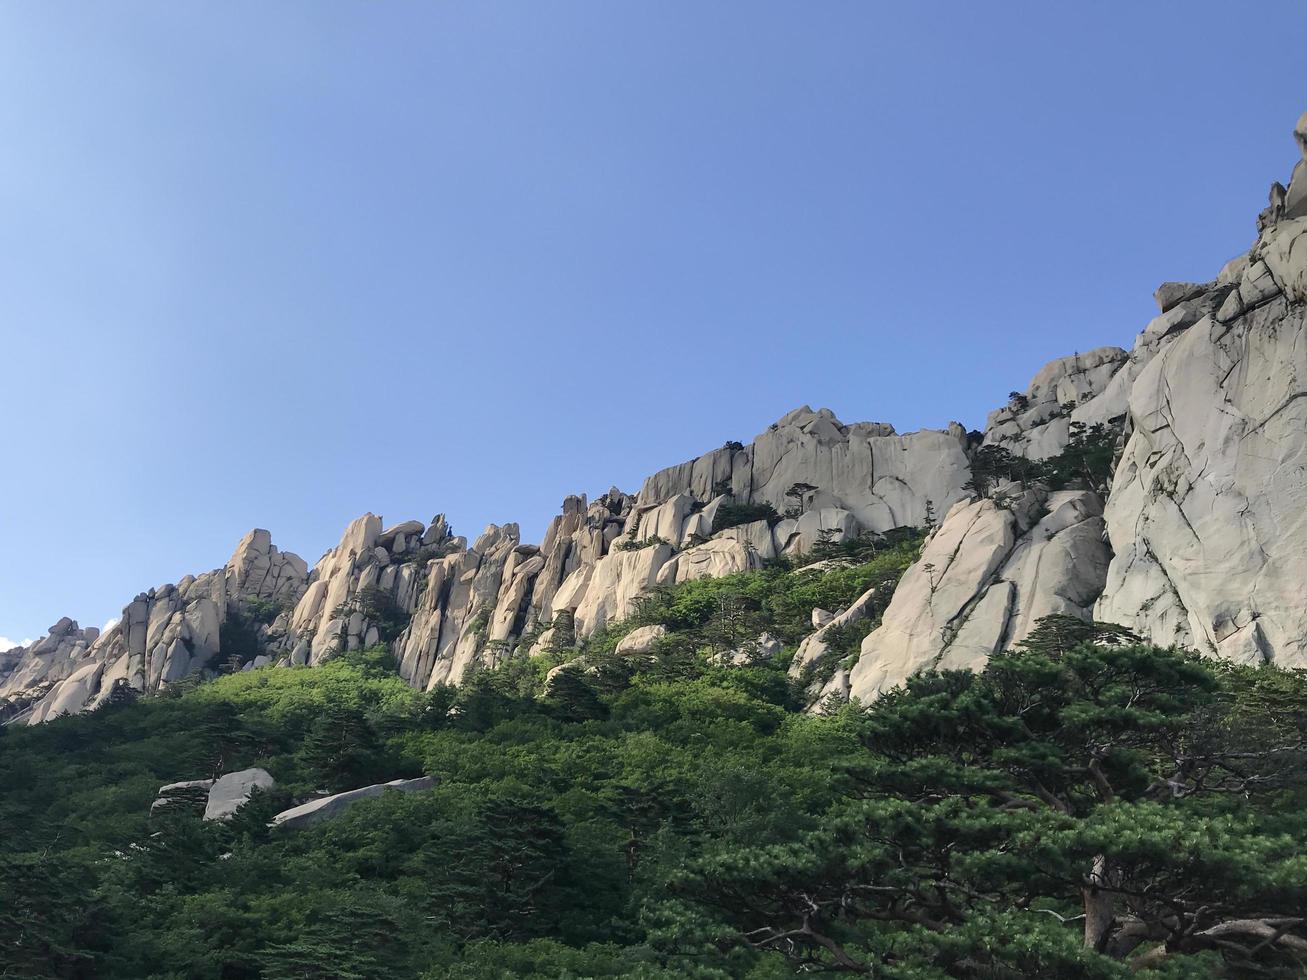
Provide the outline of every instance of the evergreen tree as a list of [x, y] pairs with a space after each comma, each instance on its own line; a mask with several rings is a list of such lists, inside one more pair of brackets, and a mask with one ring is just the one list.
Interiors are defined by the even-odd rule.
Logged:
[[335, 793], [374, 782], [383, 774], [378, 771], [380, 748], [373, 729], [360, 706], [342, 701], [329, 701], [311, 726], [304, 740], [301, 755], [306, 765], [323, 786]]
[[561, 911], [558, 892], [565, 883], [566, 852], [563, 829], [557, 815], [549, 809], [518, 797], [497, 795], [481, 802], [472, 820], [459, 833], [427, 888], [434, 919], [462, 941], [490, 938], [502, 941], [518, 941], [556, 933]]
[[10, 855], [0, 849], [0, 977], [18, 977], [45, 980], [49, 978], [93, 978], [94, 946], [100, 938], [89, 886], [92, 877], [87, 868], [66, 857], [47, 853]]
[[549, 683], [546, 701], [553, 709], [556, 716], [565, 722], [579, 722], [603, 718], [607, 715], [607, 709], [595, 690], [586, 680], [581, 671], [572, 665], [558, 672]]

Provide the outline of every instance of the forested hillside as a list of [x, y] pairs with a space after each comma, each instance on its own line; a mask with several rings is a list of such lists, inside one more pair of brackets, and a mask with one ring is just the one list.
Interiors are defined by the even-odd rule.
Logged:
[[[1237, 667], [1137, 643], [1124, 629], [1049, 618], [1017, 650], [995, 656], [983, 672], [925, 673], [869, 706], [828, 704], [826, 713], [802, 711], [824, 675], [853, 658], [878, 609], [804, 671], [787, 669], [814, 608], [841, 609], [878, 582], [891, 586], [917, 552], [914, 537], [851, 548], [804, 569], [776, 561], [763, 570], [657, 590], [633, 617], [564, 654], [517, 658], [424, 693], [403, 683], [380, 651], [344, 654], [317, 668], [261, 668], [136, 699], [125, 688], [101, 709], [28, 728], [0, 728], [0, 977], [216, 978], [773, 977], [823, 970], [890, 978], [1001, 977], [1298, 976], [1307, 964], [1307, 785], [1304, 781], [1307, 679], [1301, 672]], [[226, 822], [203, 821], [184, 806], [150, 807], [160, 785], [259, 765], [278, 780]], [[441, 779], [429, 792], [385, 793], [309, 830], [269, 829], [270, 815], [315, 795], [425, 773]], [[648, 645], [616, 652], [623, 636], [653, 625]]]

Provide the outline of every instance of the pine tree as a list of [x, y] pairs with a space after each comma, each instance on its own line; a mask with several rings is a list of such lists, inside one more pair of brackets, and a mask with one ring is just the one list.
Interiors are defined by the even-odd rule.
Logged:
[[376, 735], [360, 706], [339, 701], [329, 701], [310, 728], [301, 749], [301, 757], [314, 776], [327, 788], [335, 792], [351, 789], [374, 782], [380, 749]]
[[557, 717], [566, 722], [579, 722], [606, 717], [606, 707], [595, 690], [586, 680], [579, 669], [570, 665], [555, 674], [549, 684], [545, 700]]

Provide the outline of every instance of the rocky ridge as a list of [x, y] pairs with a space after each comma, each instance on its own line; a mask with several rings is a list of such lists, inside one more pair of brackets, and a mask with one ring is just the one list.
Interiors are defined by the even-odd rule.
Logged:
[[[0, 717], [21, 717], [33, 724], [66, 713], [97, 707], [121, 685], [137, 691], [153, 691], [187, 675], [203, 672], [219, 663], [223, 626], [234, 616], [242, 616], [254, 609], [273, 609], [296, 601], [304, 590], [308, 574], [306, 563], [296, 555], [278, 550], [264, 529], [249, 532], [224, 567], [140, 593], [123, 610], [121, 618], [103, 633], [93, 628], [82, 630], [74, 620], [62, 618], [43, 639], [9, 658], [14, 666], [0, 678]], [[269, 644], [285, 626], [285, 613], [257, 629], [264, 642]]]
[[[1258, 220], [1258, 241], [1206, 283], [1166, 283], [1156, 293], [1159, 312], [1128, 351], [1107, 347], [1053, 361], [989, 417], [983, 435], [957, 425], [901, 435], [883, 423], [844, 424], [827, 410], [795, 409], [748, 444], [733, 443], [650, 476], [634, 497], [613, 488], [595, 500], [569, 496], [539, 545], [523, 544], [516, 524], [491, 525], [469, 546], [442, 518], [391, 525], [369, 513], [355, 520], [311, 572], [297, 556], [276, 551], [266, 531], [251, 531], [224, 568], [143, 593], [125, 608], [122, 620], [100, 636], [65, 618], [30, 648], [0, 654], [0, 703], [8, 716], [33, 722], [98, 705], [119, 685], [149, 691], [222, 663], [222, 624], [274, 610], [256, 629], [263, 655], [244, 664], [314, 665], [341, 651], [386, 642], [407, 682], [424, 689], [520, 651], [563, 648], [625, 617], [639, 597], [655, 587], [757, 568], [771, 557], [808, 552], [819, 542], [925, 523], [944, 515], [893, 595], [851, 670], [837, 673], [825, 693], [870, 698], [925, 666], [974, 667], [1021, 640], [1040, 616], [1055, 612], [1121, 623], [1160, 643], [1178, 643], [1234, 660], [1307, 666], [1307, 615], [1297, 594], [1307, 564], [1305, 345], [1307, 306], [1307, 113], [1294, 132], [1303, 158]], [[1028, 461], [1058, 456], [1079, 428], [1097, 424], [1120, 435], [1114, 474], [1107, 487], [1050, 488], [1019, 480], [976, 493], [971, 464], [982, 447], [997, 447]], [[717, 516], [742, 505], [776, 513], [723, 527]], [[795, 664], [820, 654], [823, 624], [815, 622]], [[849, 622], [871, 607], [865, 596], [837, 615]]]

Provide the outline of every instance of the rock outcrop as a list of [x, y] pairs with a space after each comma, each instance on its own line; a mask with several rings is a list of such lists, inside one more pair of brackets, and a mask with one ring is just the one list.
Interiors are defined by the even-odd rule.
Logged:
[[257, 767], [225, 774], [217, 778], [182, 781], [160, 786], [150, 810], [151, 815], [178, 810], [191, 810], [202, 814], [202, 819], [208, 821], [223, 821], [231, 819], [239, 809], [247, 803], [256, 790], [271, 790], [276, 784], [275, 779], [265, 770]]
[[864, 639], [859, 659], [848, 678], [849, 695], [867, 700], [900, 683], [921, 669], [979, 669], [991, 655], [1021, 641], [1043, 615], [1062, 614], [1088, 618], [1102, 589], [1110, 556], [1104, 537], [1101, 499], [1090, 490], [1048, 492], [1032, 489], [1011, 497], [1008, 504], [985, 498], [956, 504], [924, 545], [921, 557], [904, 575], [877, 628]]
[[269, 825], [275, 828], [302, 830], [341, 815], [353, 805], [363, 800], [378, 797], [387, 792], [418, 792], [433, 789], [439, 784], [439, 778], [430, 776], [413, 779], [400, 779], [381, 784], [376, 784], [310, 801], [276, 814]]
[[276, 786], [275, 779], [267, 772], [259, 767], [225, 774], [213, 781], [209, 789], [203, 819], [207, 821], [223, 821], [231, 819], [241, 807], [245, 805], [256, 790], [268, 790]]
[[[40, 721], [102, 703], [118, 684], [148, 692], [223, 663], [222, 626], [232, 614], [258, 619], [259, 650], [240, 664], [316, 665], [344, 650], [388, 644], [406, 681], [420, 688], [459, 681], [472, 667], [524, 653], [559, 653], [626, 617], [655, 588], [745, 571], [849, 537], [923, 524], [946, 514], [891, 598], [865, 596], [833, 620], [818, 616], [795, 661], [796, 675], [829, 651], [824, 635], [885, 610], [851, 671], [838, 673], [825, 692], [871, 697], [927, 666], [974, 668], [1022, 639], [1040, 616], [1056, 612], [1120, 622], [1158, 643], [1177, 643], [1232, 660], [1307, 666], [1307, 611], [1300, 594], [1307, 567], [1307, 124], [1306, 113], [1294, 132], [1300, 155], [1287, 186], [1275, 183], [1252, 249], [1227, 263], [1211, 282], [1165, 282], [1154, 295], [1160, 310], [1129, 350], [1106, 347], [1052, 361], [990, 417], [983, 435], [957, 425], [899, 435], [886, 423], [843, 424], [830, 410], [800, 407], [745, 445], [739, 441], [651, 475], [634, 497], [613, 488], [595, 500], [568, 496], [540, 545], [522, 543], [516, 524], [491, 525], [469, 546], [441, 517], [386, 526], [372, 513], [356, 519], [311, 572], [296, 556], [278, 552], [265, 531], [251, 531], [224, 568], [140, 594], [103, 636], [63, 619], [30, 648], [0, 654], [0, 716]], [[1021, 475], [1026, 483], [973, 495], [971, 462], [986, 445], [1035, 462], [1063, 455], [1079, 430], [1101, 425], [1116, 441], [1114, 475], [1091, 485]]]
[[[0, 721], [24, 712], [47, 697], [54, 688], [86, 667], [87, 654], [101, 632], [93, 627], [83, 629], [72, 619], [64, 617], [49, 628], [47, 635], [28, 647], [8, 650], [0, 658]], [[69, 698], [76, 697], [71, 691], [85, 684], [85, 675], [69, 686]]]
[[[803, 408], [787, 414], [749, 445], [733, 444], [650, 477], [635, 498], [614, 488], [591, 503], [584, 496], [568, 497], [539, 546], [521, 543], [517, 525], [490, 526], [471, 546], [452, 535], [442, 515], [426, 526], [412, 520], [383, 531], [380, 518], [368, 513], [350, 524], [340, 542], [317, 565], [278, 645], [285, 663], [314, 665], [341, 651], [389, 642], [404, 678], [417, 687], [458, 682], [472, 665], [496, 663], [527, 636], [565, 620], [571, 639], [583, 638], [628, 616], [638, 599], [658, 587], [756, 569], [779, 554], [802, 554], [820, 542], [922, 522], [929, 509], [945, 507], [962, 498], [969, 475], [968, 435], [960, 426], [899, 436], [886, 424], [843, 425], [830, 411]], [[716, 529], [718, 512], [727, 505], [771, 506], [777, 517]]]
[[1001, 445], [1017, 455], [1033, 459], [1045, 459], [1064, 451], [1069, 440], [1071, 422], [1097, 423], [1118, 420], [1125, 412], [1124, 392], [1113, 388], [1112, 381], [1128, 361], [1129, 355], [1119, 347], [1104, 347], [1089, 352], [1055, 360], [1038, 372], [1024, 393], [1016, 393], [1007, 405], [989, 414], [984, 443]]
[[925, 521], [927, 500], [941, 513], [963, 495], [961, 489], [969, 477], [966, 430], [955, 422], [944, 431], [924, 430], [898, 436], [892, 426], [882, 423], [843, 424], [828, 409], [815, 411], [805, 406], [786, 414], [748, 446], [733, 444], [650, 476], [634, 502], [637, 513], [659, 506], [679, 493], [698, 501], [710, 501], [728, 489], [735, 501], [772, 504], [781, 514], [798, 506], [804, 512], [833, 508], [849, 512], [860, 528], [880, 533], [900, 526], [918, 526]]
[[154, 816], [162, 812], [184, 811], [192, 811], [197, 815], [202, 814], [208, 802], [209, 791], [215, 781], [211, 778], [176, 782], [162, 786], [157, 790], [156, 799], [151, 803], [150, 814]]
[[[613, 488], [592, 502], [583, 496], [567, 497], [539, 546], [522, 543], [516, 524], [491, 525], [469, 546], [439, 515], [429, 523], [409, 520], [387, 527], [370, 512], [353, 521], [311, 572], [295, 555], [278, 552], [266, 531], [251, 531], [224, 568], [140, 594], [124, 610], [121, 620], [97, 639], [64, 621], [30, 651], [6, 654], [0, 665], [0, 698], [7, 716], [39, 721], [102, 704], [117, 684], [150, 692], [188, 675], [225, 667], [221, 628], [231, 612], [274, 610], [273, 621], [259, 624], [259, 650], [236, 667], [314, 665], [342, 652], [386, 643], [406, 680], [420, 689], [459, 681], [474, 664], [495, 664], [528, 637], [531, 649], [559, 649], [625, 618], [640, 598], [658, 587], [756, 569], [777, 555], [801, 555], [819, 543], [920, 523], [965, 497], [971, 439], [961, 425], [900, 435], [884, 423], [843, 424], [830, 410], [803, 407], [787, 414], [749, 444], [734, 443], [650, 476], [634, 498]], [[739, 523], [717, 520], [725, 507], [750, 507], [773, 517]]]
[[1307, 217], [1307, 111], [1299, 119], [1295, 127], [1294, 135], [1301, 157], [1293, 169], [1289, 185], [1285, 192], [1282, 209], [1276, 217], [1293, 219]]
[[1129, 401], [1132, 431], [1121, 458], [1105, 513], [1115, 552], [1097, 616], [1130, 626], [1159, 643], [1176, 643], [1239, 662], [1274, 662], [1287, 666], [1307, 666], [1307, 608], [1302, 601], [1302, 583], [1307, 575], [1307, 284], [1307, 218], [1283, 219], [1265, 231], [1237, 280], [1212, 292], [1225, 297], [1218, 311], [1195, 322], [1148, 363], [1131, 387]]
[[1144, 328], [1129, 354], [1110, 348], [1053, 362], [1039, 372], [1028, 390], [991, 415], [984, 441], [1036, 460], [1064, 449], [1072, 422], [1120, 424], [1124, 438], [1105, 508], [1093, 493], [1053, 494], [1043, 505], [1048, 512], [1033, 524], [1028, 493], [1007, 507], [983, 500], [957, 505], [926, 544], [922, 557], [905, 575], [878, 629], [868, 636], [848, 683], [852, 696], [872, 697], [926, 666], [979, 668], [992, 653], [1018, 642], [1040, 616], [1059, 612], [1126, 625], [1157, 644], [1177, 644], [1238, 662], [1307, 666], [1307, 613], [1300, 587], [1307, 571], [1307, 232], [1307, 113], [1294, 132], [1302, 155], [1281, 205], [1258, 217], [1259, 238], [1249, 252], [1228, 262], [1212, 283], [1165, 283], [1155, 294], [1161, 314]]
[[[102, 633], [94, 629], [80, 630], [72, 619], [61, 619], [42, 640], [28, 648], [0, 688], [0, 704], [7, 705], [7, 715], [36, 723], [99, 705], [120, 683], [138, 691], [153, 691], [189, 674], [207, 672], [221, 664], [221, 627], [228, 617], [255, 608], [264, 615], [295, 602], [305, 587], [307, 567], [299, 556], [276, 549], [267, 530], [255, 529], [241, 540], [229, 562], [222, 568], [141, 593], [125, 607], [119, 620]], [[285, 613], [259, 627], [269, 637], [285, 629]]]

